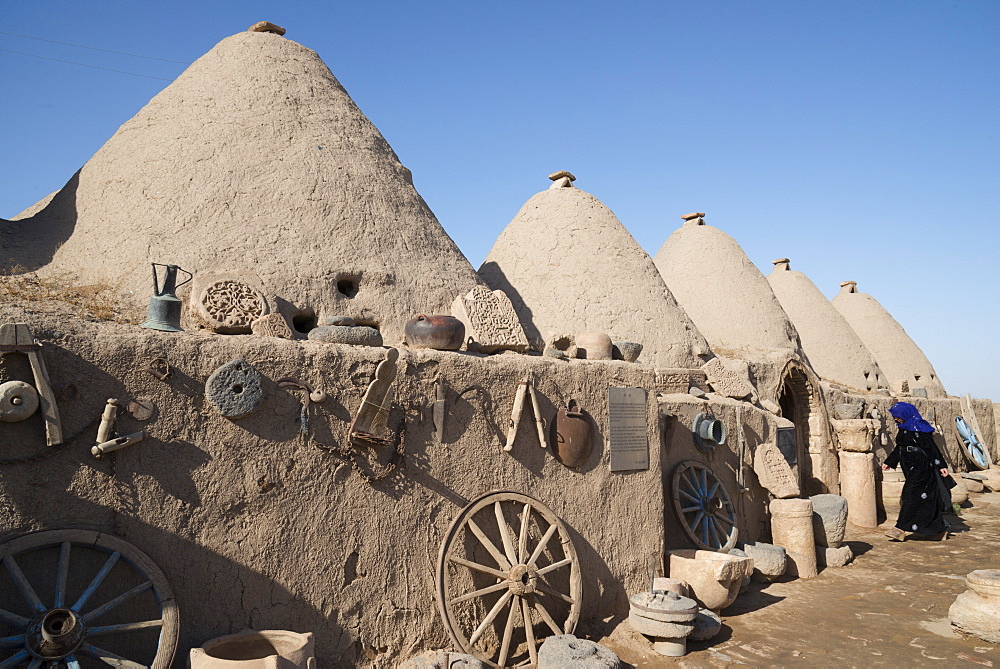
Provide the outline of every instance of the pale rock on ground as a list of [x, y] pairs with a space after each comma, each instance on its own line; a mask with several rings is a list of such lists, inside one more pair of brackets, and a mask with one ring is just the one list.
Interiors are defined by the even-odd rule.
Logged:
[[785, 574], [787, 563], [786, 551], [783, 547], [763, 542], [746, 542], [739, 545], [742, 551], [753, 560], [754, 568], [754, 576], [764, 580], [770, 581]]
[[573, 635], [560, 635], [547, 637], [538, 649], [538, 669], [618, 669], [621, 665], [619, 658], [613, 651], [595, 642], [578, 638]]

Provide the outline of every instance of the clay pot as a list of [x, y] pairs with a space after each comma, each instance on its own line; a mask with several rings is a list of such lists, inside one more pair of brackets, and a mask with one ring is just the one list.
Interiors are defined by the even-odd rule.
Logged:
[[575, 399], [571, 399], [566, 408], [559, 409], [552, 426], [552, 448], [554, 456], [565, 466], [572, 468], [578, 467], [586, 463], [593, 449], [592, 424], [586, 413], [580, 409]]
[[611, 338], [605, 333], [582, 333], [576, 337], [576, 343], [578, 351], [578, 357], [590, 360], [611, 360], [613, 348]]
[[465, 326], [459, 319], [445, 315], [434, 315], [430, 316], [421, 314], [409, 320], [404, 327], [405, 337], [407, 345], [412, 348], [423, 348], [453, 351], [460, 349], [464, 340]]
[[190, 651], [190, 669], [315, 669], [313, 633], [298, 634], [294, 632], [279, 630], [269, 630], [261, 631], [245, 630], [236, 634], [219, 637], [206, 642], [202, 648], [195, 648]]

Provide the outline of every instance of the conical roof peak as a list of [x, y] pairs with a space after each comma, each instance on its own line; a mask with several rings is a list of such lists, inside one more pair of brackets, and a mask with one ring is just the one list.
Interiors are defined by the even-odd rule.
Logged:
[[544, 190], [530, 198], [499, 236], [479, 272], [487, 284], [508, 293], [530, 338], [545, 340], [551, 333], [577, 334], [590, 331], [607, 332], [614, 339], [640, 342], [644, 347], [640, 360], [664, 367], [700, 367], [704, 362], [698, 355], [709, 355], [707, 343], [670, 293], [649, 257], [609, 209], [590, 193], [571, 186]]
[[[171, 262], [197, 274], [224, 273], [246, 278], [269, 295], [319, 317], [344, 313], [381, 326], [388, 341], [394, 340], [408, 318], [419, 313], [447, 313], [453, 298], [478, 282], [475, 272], [412, 186], [410, 173], [315, 52], [273, 32], [247, 31], [226, 38], [200, 58], [116, 132], [48, 206], [21, 222], [21, 229], [58, 230], [45, 248], [25, 249], [25, 256], [52, 257], [51, 268], [76, 272], [84, 281], [118, 283], [140, 303], [149, 297], [149, 262]], [[347, 277], [360, 286], [353, 298], [337, 291], [337, 283]]]

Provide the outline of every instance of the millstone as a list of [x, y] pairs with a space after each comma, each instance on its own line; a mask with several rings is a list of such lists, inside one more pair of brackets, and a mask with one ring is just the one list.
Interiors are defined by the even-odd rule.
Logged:
[[235, 419], [248, 415], [259, 409], [263, 402], [262, 376], [258, 370], [241, 358], [237, 358], [217, 369], [207, 380], [205, 388], [206, 397], [225, 417]]

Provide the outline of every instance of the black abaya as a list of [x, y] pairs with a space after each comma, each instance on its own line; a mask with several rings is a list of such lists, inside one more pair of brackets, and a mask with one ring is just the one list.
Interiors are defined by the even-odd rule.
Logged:
[[951, 508], [950, 495], [945, 487], [940, 471], [946, 464], [930, 433], [899, 429], [896, 436], [896, 446], [884, 463], [892, 469], [901, 463], [905, 481], [901, 497], [901, 506], [896, 526], [900, 530], [928, 535], [942, 534], [949, 526], [941, 515]]

